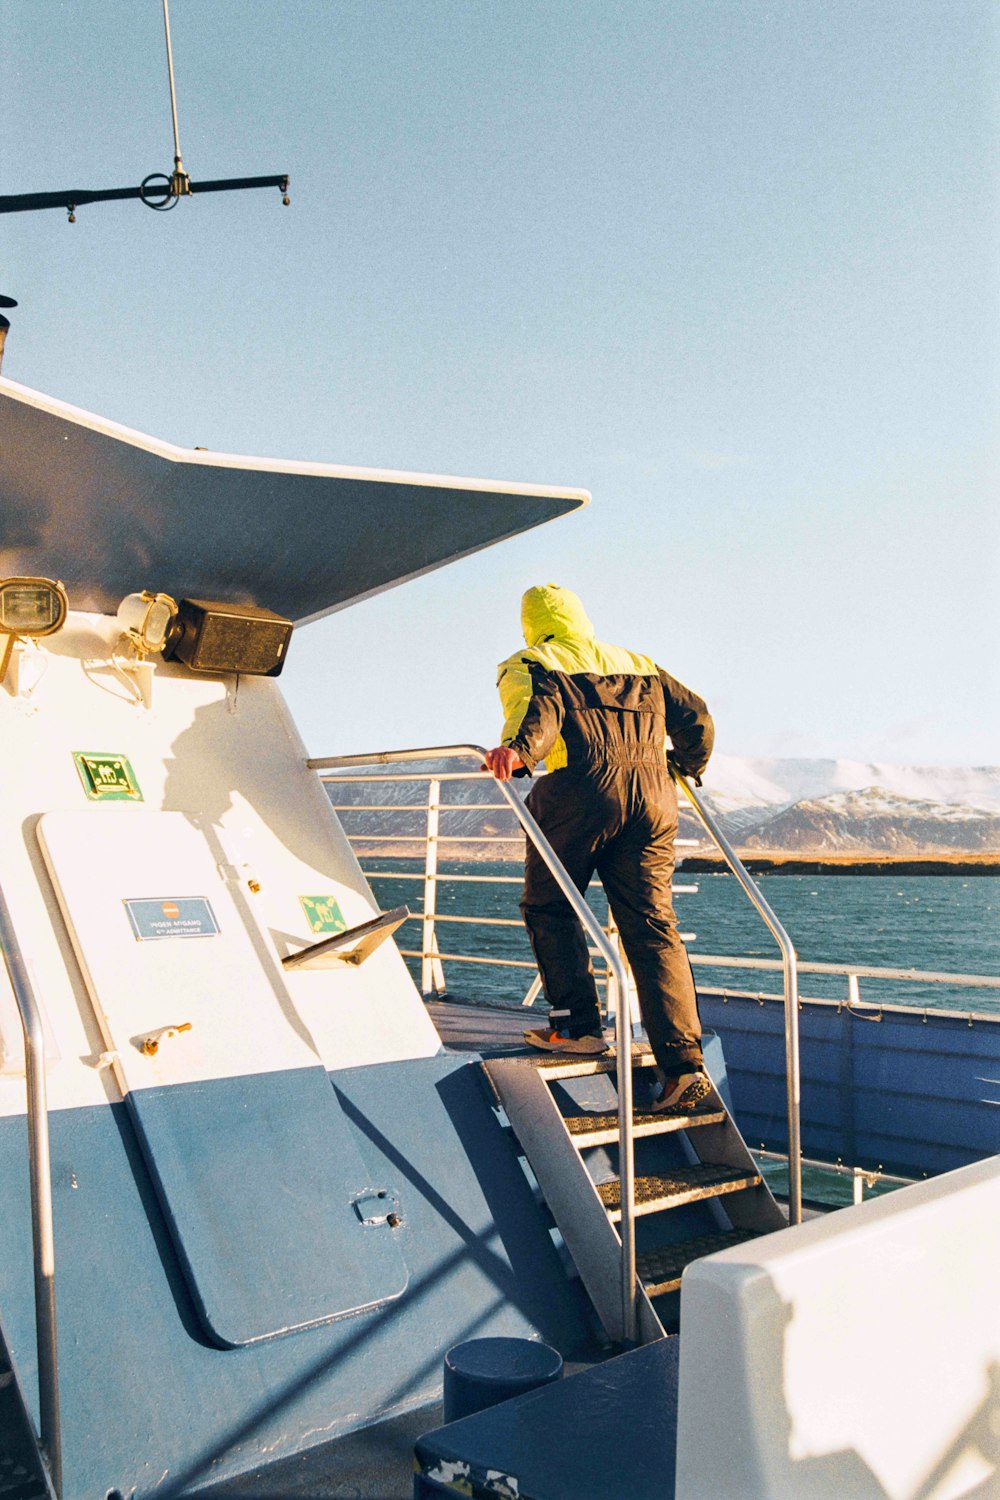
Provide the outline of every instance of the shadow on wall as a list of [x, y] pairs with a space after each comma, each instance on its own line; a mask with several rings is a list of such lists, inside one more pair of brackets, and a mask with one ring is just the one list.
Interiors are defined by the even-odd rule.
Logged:
[[[237, 798], [253, 809], [283, 847], [297, 859], [364, 895], [368, 886], [318, 779], [294, 753], [300, 746], [288, 744], [294, 736], [283, 700], [273, 683], [264, 678], [227, 679], [225, 697], [197, 709], [189, 726], [172, 741], [163, 796], [163, 807], [196, 817], [198, 827], [221, 829]], [[301, 784], [289, 787], [289, 777], [301, 778]]]
[[[986, 1393], [940, 1457], [912, 1490], [887, 1489], [865, 1459], [855, 1448], [845, 1448], [802, 1459], [794, 1458], [795, 1421], [784, 1402], [768, 1399], [788, 1388], [788, 1335], [794, 1321], [794, 1306], [783, 1300], [773, 1282], [763, 1277], [754, 1297], [754, 1330], [765, 1330], [759, 1354], [766, 1358], [769, 1330], [780, 1347], [780, 1367], [775, 1377], [753, 1391], [751, 1419], [758, 1431], [757, 1448], [768, 1456], [766, 1480], [768, 1494], [798, 1500], [918, 1500], [995, 1500], [1000, 1496], [1000, 1364], [992, 1363], [985, 1368]], [[933, 1388], [934, 1372], [929, 1372], [928, 1383]]]

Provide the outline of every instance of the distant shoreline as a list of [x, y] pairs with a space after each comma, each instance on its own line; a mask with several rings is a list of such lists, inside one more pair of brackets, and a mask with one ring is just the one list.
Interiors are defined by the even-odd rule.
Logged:
[[[762, 854], [738, 850], [742, 863], [753, 874], [898, 876], [907, 875], [949, 876], [1000, 876], [1000, 853], [979, 855], [948, 854], [923, 856], [837, 855]], [[479, 843], [456, 844], [441, 852], [442, 865], [438, 878], [445, 880], [448, 862], [511, 864], [516, 870], [523, 862], [523, 855], [511, 852], [510, 844], [499, 843], [495, 845]], [[396, 843], [367, 844], [361, 836], [354, 845], [355, 853], [362, 859], [395, 859], [423, 863], [423, 851], [417, 852], [418, 839]], [[720, 855], [685, 855], [679, 851], [678, 872], [688, 875], [722, 873], [728, 868]]]
[[[740, 857], [746, 868], [753, 874], [899, 876], [907, 875], [952, 876], [1000, 876], [1000, 855], [967, 856], [951, 855], [925, 857], [841, 856], [814, 857], [791, 855], [776, 855], [772, 856], [741, 853]], [[678, 862], [678, 870], [685, 874], [708, 874], [724, 872], [728, 867], [720, 856], [695, 855], [683, 858]]]

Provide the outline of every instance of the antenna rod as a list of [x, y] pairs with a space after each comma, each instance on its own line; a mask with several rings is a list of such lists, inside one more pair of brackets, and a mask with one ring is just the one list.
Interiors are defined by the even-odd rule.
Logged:
[[175, 170], [172, 183], [174, 194], [190, 192], [189, 180], [184, 170], [180, 148], [171, 38], [169, 18], [168, 0], [162, 0], [165, 32], [174, 144], [174, 162]]

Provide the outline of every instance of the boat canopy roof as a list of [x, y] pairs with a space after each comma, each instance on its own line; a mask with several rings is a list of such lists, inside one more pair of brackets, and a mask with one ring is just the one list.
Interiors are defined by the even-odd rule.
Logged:
[[580, 507], [590, 499], [584, 490], [233, 455], [180, 448], [0, 378], [0, 577], [24, 575], [58, 578], [66, 585], [71, 609], [113, 613], [124, 594], [145, 588], [172, 595], [260, 605], [303, 624]]

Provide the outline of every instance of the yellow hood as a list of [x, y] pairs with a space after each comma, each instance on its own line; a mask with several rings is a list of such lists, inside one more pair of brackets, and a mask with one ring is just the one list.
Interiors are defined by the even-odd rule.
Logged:
[[594, 629], [578, 596], [571, 591], [553, 584], [530, 587], [523, 595], [521, 609], [521, 622], [526, 644], [531, 647], [551, 636], [557, 639], [573, 638], [594, 639]]

